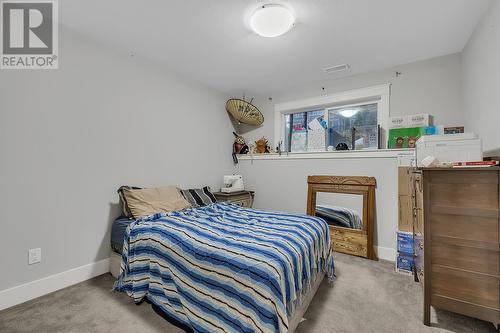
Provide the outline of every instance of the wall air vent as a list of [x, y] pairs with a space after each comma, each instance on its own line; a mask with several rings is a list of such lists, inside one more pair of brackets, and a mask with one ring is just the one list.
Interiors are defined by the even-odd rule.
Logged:
[[350, 68], [349, 64], [344, 64], [335, 66], [332, 67], [324, 68], [324, 71], [328, 74], [333, 74], [338, 73], [340, 72], [349, 70]]

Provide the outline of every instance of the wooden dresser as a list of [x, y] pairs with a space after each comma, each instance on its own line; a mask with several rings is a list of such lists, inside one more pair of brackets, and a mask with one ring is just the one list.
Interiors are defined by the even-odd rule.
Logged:
[[430, 325], [430, 306], [500, 324], [500, 249], [499, 240], [500, 236], [499, 217], [499, 182], [500, 168], [446, 169], [423, 169], [424, 222], [424, 324]]

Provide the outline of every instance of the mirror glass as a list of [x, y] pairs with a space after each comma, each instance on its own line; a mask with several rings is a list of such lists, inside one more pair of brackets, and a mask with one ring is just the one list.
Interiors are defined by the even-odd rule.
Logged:
[[321, 192], [317, 192], [315, 212], [315, 215], [324, 219], [329, 225], [355, 229], [363, 229], [363, 195], [337, 193]]

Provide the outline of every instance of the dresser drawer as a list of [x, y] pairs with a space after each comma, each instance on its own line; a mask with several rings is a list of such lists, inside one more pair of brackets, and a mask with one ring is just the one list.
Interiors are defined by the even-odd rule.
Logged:
[[240, 200], [231, 200], [231, 203], [238, 205], [242, 207], [244, 207], [251, 208], [252, 204], [252, 203], [251, 199], [244, 199]]
[[498, 276], [500, 275], [499, 258], [499, 251], [457, 245], [440, 242], [433, 242], [431, 249], [431, 261], [433, 265], [440, 265], [455, 268]]
[[436, 295], [443, 296], [470, 303], [497, 309], [500, 307], [499, 300], [499, 277], [490, 276], [481, 274], [452, 269], [433, 264], [431, 278], [432, 278], [431, 287], [431, 294]]
[[[462, 239], [465, 240], [473, 240], [479, 242], [499, 243], [499, 223], [497, 217], [486, 217], [446, 214], [434, 212], [434, 213], [427, 217], [430, 225], [430, 229], [432, 236], [443, 236]], [[460, 211], [455, 210], [455, 214]]]
[[432, 206], [456, 207], [463, 208], [473, 208], [494, 209], [498, 208], [498, 184], [478, 184], [474, 185], [458, 184], [440, 184], [432, 184], [431, 189], [432, 190], [431, 201]]
[[498, 195], [498, 173], [485, 171], [473, 173], [465, 171], [444, 171], [432, 175], [430, 186], [431, 196], [430, 202], [432, 206], [486, 209], [498, 209], [499, 204]]
[[493, 169], [480, 170], [476, 170], [472, 171], [465, 169], [460, 170], [458, 169], [447, 170], [441, 169], [440, 171], [427, 173], [428, 179], [431, 183], [454, 184], [469, 185], [494, 184], [499, 185], [498, 170], [492, 171]]

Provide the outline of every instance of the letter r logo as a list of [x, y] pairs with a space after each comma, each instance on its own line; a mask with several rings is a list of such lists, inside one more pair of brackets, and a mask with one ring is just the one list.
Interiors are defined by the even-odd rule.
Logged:
[[7, 1], [2, 3], [2, 30], [3, 54], [52, 54], [53, 40], [53, 20], [52, 16], [53, 12], [52, 3], [48, 2], [23, 2]]

